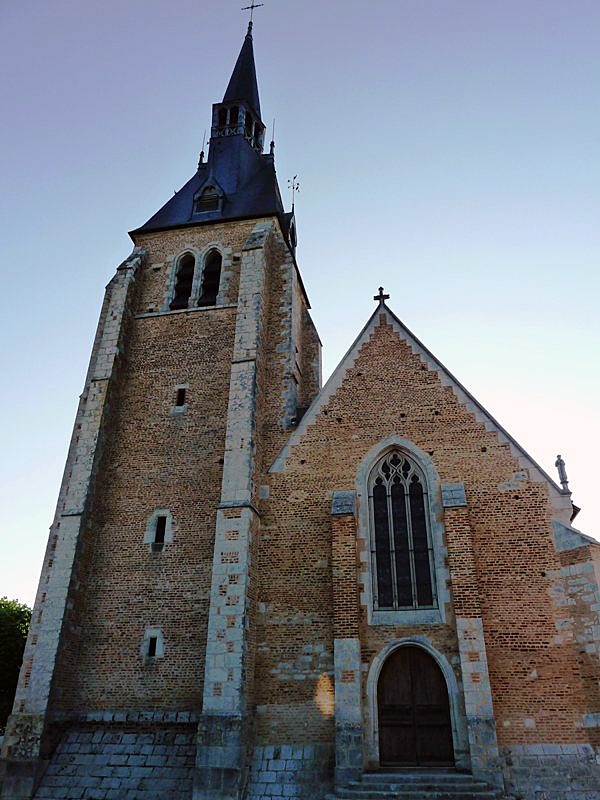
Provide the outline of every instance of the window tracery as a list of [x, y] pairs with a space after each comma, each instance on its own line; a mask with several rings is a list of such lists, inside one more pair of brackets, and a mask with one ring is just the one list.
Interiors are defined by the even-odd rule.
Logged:
[[373, 573], [375, 609], [386, 610], [432, 608], [436, 606], [434, 571], [434, 566], [427, 497], [427, 486], [423, 474], [415, 462], [402, 452], [394, 450], [382, 457], [372, 470], [369, 481], [369, 493], [371, 532], [371, 554]]

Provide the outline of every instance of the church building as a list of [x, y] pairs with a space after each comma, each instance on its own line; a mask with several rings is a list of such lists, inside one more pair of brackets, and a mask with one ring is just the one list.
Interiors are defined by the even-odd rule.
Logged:
[[296, 221], [281, 201], [273, 149], [265, 141], [250, 25], [223, 99], [213, 106], [210, 144], [189, 181], [149, 221], [131, 232], [134, 248], [107, 286], [46, 552], [17, 692], [0, 755], [1, 800], [157, 800], [321, 800], [337, 798], [521, 798], [525, 800], [600, 800], [600, 545], [571, 526], [575, 513], [561, 458], [558, 485], [398, 318], [384, 290], [375, 288], [374, 311], [325, 385], [321, 381], [321, 345], [296, 257]]

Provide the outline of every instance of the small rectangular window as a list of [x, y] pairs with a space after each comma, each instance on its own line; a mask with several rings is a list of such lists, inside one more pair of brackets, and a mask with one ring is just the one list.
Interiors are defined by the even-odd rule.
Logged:
[[158, 516], [156, 522], [155, 543], [160, 544], [164, 544], [165, 540], [166, 524], [167, 516]]
[[148, 639], [148, 657], [156, 657], [157, 641], [157, 637], [153, 636]]
[[177, 388], [176, 405], [177, 407], [181, 407], [185, 405], [186, 399], [186, 388]]

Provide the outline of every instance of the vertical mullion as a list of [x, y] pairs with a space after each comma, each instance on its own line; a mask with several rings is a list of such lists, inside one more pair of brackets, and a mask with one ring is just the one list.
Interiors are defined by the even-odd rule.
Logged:
[[370, 518], [370, 538], [371, 560], [371, 579], [374, 607], [379, 609], [379, 599], [377, 573], [377, 562], [376, 553], [375, 530], [374, 505], [372, 489], [369, 494]]
[[403, 484], [404, 491], [407, 525], [407, 530], [409, 554], [409, 561], [411, 581], [411, 589], [413, 604], [413, 608], [417, 608], [418, 604], [416, 581], [416, 575], [414, 563], [414, 548], [412, 526], [412, 520], [410, 502], [410, 495], [408, 489], [408, 479]]
[[395, 537], [393, 511], [392, 506], [391, 487], [389, 482], [386, 483], [386, 496], [388, 512], [388, 535], [390, 546], [391, 567], [392, 589], [393, 606], [396, 610], [399, 607], [398, 596], [397, 575], [395, 553]]
[[429, 497], [428, 492], [424, 491], [423, 495], [425, 514], [425, 521], [427, 538], [429, 569], [432, 592], [432, 605], [437, 606], [437, 585], [435, 573], [435, 563], [431, 531], [429, 509]]

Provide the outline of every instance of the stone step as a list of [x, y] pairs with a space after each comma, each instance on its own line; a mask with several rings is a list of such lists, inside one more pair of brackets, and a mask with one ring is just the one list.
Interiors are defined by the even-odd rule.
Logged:
[[334, 794], [328, 795], [328, 800], [496, 800], [501, 794], [484, 782], [476, 779], [469, 774], [443, 771], [418, 772], [408, 771], [403, 773], [391, 772], [382, 772], [364, 773], [359, 780], [353, 781], [342, 787], [337, 787]]
[[471, 782], [477, 780], [470, 773], [445, 770], [420, 770], [392, 771], [379, 770], [371, 772], [364, 772], [361, 776], [361, 781], [397, 781], [430, 780], [448, 780], [456, 782]]
[[427, 788], [399, 786], [391, 788], [383, 786], [379, 787], [349, 786], [345, 787], [338, 787], [333, 795], [328, 795], [329, 800], [339, 800], [343, 798], [347, 800], [403, 800], [407, 797], [411, 800], [471, 800], [475, 798], [479, 800], [497, 800], [498, 794], [488, 788], [482, 789], [467, 787], [460, 787], [431, 786]]
[[402, 783], [398, 782], [390, 783], [368, 783], [350, 782], [344, 788], [350, 789], [356, 791], [377, 791], [397, 792], [410, 791], [408, 792], [423, 791], [471, 792], [476, 793], [493, 794], [494, 792], [487, 784], [475, 782], [471, 783], [455, 784], [431, 781], [427, 782], [416, 782]]
[[378, 791], [378, 790], [355, 791], [351, 789], [336, 789], [335, 794], [325, 794], [325, 800], [361, 800], [497, 800], [498, 795], [492, 792], [475, 792], [455, 790], [450, 792], [446, 790], [424, 792], [412, 789], [395, 792]]
[[[363, 775], [360, 781], [362, 785], [374, 785], [389, 784], [405, 786], [430, 785], [437, 785], [464, 787], [465, 786], [489, 788], [487, 784], [472, 777], [473, 776], [462, 774], [445, 774], [435, 775], [409, 774], [400, 776], [397, 774], [382, 774], [376, 773]], [[358, 783], [359, 781], [355, 781], [352, 783]]]

